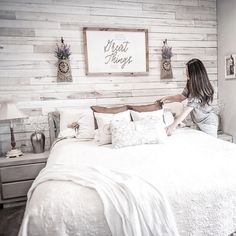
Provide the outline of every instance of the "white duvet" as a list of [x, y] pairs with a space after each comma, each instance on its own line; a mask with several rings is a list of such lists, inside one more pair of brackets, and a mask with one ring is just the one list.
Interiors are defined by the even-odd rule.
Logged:
[[[226, 236], [236, 230], [236, 145], [216, 139], [199, 131], [181, 129], [176, 131], [174, 135], [168, 138], [168, 142], [164, 144], [145, 145], [120, 149], [112, 149], [110, 145], [100, 146], [93, 142], [79, 142], [75, 140], [64, 140], [55, 145], [50, 155], [46, 168], [47, 171], [56, 166], [61, 166], [61, 170], [80, 168], [84, 166], [88, 166], [96, 168], [105, 168], [122, 171], [131, 175], [140, 176], [146, 181], [161, 190], [168, 199], [174, 214], [179, 232], [181, 236]], [[20, 234], [25, 231], [30, 235], [79, 235], [83, 236], [90, 235], [109, 236], [111, 233], [104, 215], [104, 208], [100, 197], [94, 189], [82, 186], [70, 181], [59, 181], [51, 180], [38, 185], [28, 202]]]

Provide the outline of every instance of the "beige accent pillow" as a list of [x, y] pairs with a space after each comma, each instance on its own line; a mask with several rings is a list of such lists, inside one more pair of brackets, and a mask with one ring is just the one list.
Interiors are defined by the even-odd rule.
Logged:
[[114, 114], [126, 111], [128, 110], [128, 108], [125, 104], [124, 106], [116, 107], [109, 107], [95, 106], [91, 106], [91, 109], [95, 112], [99, 113], [103, 113]]
[[156, 102], [152, 104], [144, 105], [128, 105], [128, 108], [131, 110], [139, 112], [147, 112], [154, 111], [162, 109], [162, 103], [159, 101]]

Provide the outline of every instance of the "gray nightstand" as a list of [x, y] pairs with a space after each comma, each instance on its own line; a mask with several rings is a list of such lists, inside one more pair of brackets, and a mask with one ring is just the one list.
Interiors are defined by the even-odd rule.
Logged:
[[28, 191], [32, 184], [34, 179], [35, 179], [40, 171], [45, 167], [49, 153], [50, 152], [45, 152], [40, 154], [28, 153], [24, 153], [24, 157], [14, 158], [9, 158], [7, 159], [3, 157], [0, 158], [0, 204], [4, 206], [4, 207], [11, 206], [26, 200], [26, 196]]
[[224, 133], [219, 133], [218, 136], [218, 138], [224, 140], [224, 141], [233, 142], [233, 137], [231, 135]]

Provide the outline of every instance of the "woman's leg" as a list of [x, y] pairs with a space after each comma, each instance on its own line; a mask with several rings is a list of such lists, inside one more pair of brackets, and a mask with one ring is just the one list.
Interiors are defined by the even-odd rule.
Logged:
[[216, 114], [212, 113], [208, 118], [206, 121], [206, 123], [202, 122], [204, 123], [198, 123], [198, 126], [200, 130], [208, 134], [217, 138], [218, 128], [219, 122], [219, 118]]

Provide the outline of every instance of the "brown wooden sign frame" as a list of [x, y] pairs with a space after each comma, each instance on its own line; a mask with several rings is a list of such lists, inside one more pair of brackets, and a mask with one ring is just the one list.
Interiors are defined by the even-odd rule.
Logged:
[[[83, 27], [83, 32], [84, 43], [85, 61], [85, 69], [86, 75], [98, 76], [111, 75], [119, 76], [142, 75], [146, 75], [149, 71], [149, 62], [148, 39], [148, 29], [133, 29], [111, 28]], [[104, 43], [99, 45], [99, 42], [96, 46], [97, 41], [102, 42]], [[102, 40], [96, 40], [99, 36]], [[96, 68], [97, 67], [99, 71], [98, 71], [92, 67]], [[131, 34], [133, 33], [140, 33], [138, 34]], [[116, 39], [111, 38], [112, 36]], [[88, 34], [92, 32], [92, 34]]]

